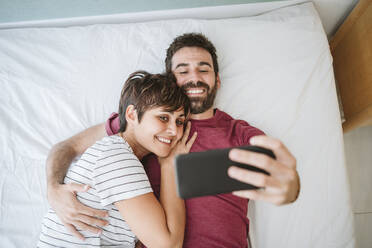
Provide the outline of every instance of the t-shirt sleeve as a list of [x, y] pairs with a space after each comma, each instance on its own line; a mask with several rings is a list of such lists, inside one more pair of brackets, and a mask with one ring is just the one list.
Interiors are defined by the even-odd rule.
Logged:
[[118, 113], [112, 113], [107, 121], [106, 120], [105, 128], [108, 135], [108, 136], [112, 135], [117, 134], [120, 127], [120, 121]]
[[134, 154], [122, 144], [114, 143], [114, 145], [106, 147], [104, 151], [102, 151], [101, 155], [98, 159], [93, 174], [94, 186], [98, 195], [101, 199], [101, 205], [106, 206], [115, 202], [132, 198], [147, 193], [152, 192], [151, 186], [142, 164]]
[[259, 129], [250, 125], [246, 122], [244, 121], [240, 121], [237, 125], [235, 129], [236, 133], [236, 136], [239, 137], [239, 146], [250, 145], [250, 139], [255, 136], [260, 135], [265, 135], [265, 133]]

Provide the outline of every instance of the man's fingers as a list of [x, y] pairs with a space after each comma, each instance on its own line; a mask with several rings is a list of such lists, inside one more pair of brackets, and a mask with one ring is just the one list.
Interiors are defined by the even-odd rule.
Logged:
[[282, 203], [283, 199], [282, 200], [283, 197], [279, 195], [274, 195], [264, 191], [265, 190], [259, 191], [261, 190], [244, 190], [240, 191], [236, 191], [232, 192], [232, 194], [240, 197], [247, 198], [253, 200], [257, 200], [261, 201], [270, 202], [276, 205], [280, 205]]
[[250, 139], [251, 144], [272, 150], [276, 156], [276, 159], [273, 159], [267, 155], [239, 149], [232, 149], [229, 153], [229, 158], [234, 161], [244, 164], [248, 164], [267, 171], [270, 175], [261, 174], [244, 169], [231, 167], [228, 172], [231, 177], [243, 182], [251, 184], [262, 188], [259, 190], [249, 190], [234, 192], [234, 194], [241, 197], [270, 202], [277, 205], [293, 202], [297, 197], [299, 190], [299, 181], [298, 174], [296, 170], [296, 160], [281, 141], [267, 136], [256, 136]]
[[80, 221], [86, 224], [93, 226], [93, 225], [98, 226], [104, 226], [108, 225], [108, 221], [92, 217], [85, 215], [80, 215], [76, 218]]
[[89, 207], [79, 202], [78, 201], [79, 207], [79, 213], [89, 216], [93, 217], [97, 217], [101, 218], [108, 217], [108, 212], [105, 210], [100, 210]]
[[76, 230], [76, 229], [73, 225], [69, 224], [65, 223], [67, 222], [62, 221], [63, 224], [68, 231], [73, 235], [81, 240], [85, 240], [84, 236]]
[[[65, 217], [66, 216], [67, 218], [66, 214], [70, 213], [70, 215], [68, 218], [72, 219], [76, 219], [77, 215], [82, 214], [93, 217], [100, 218], [108, 217], [108, 212], [105, 210], [101, 210], [89, 207], [83, 204], [75, 197], [70, 201], [73, 203], [70, 207], [70, 208], [65, 210]], [[71, 190], [75, 187], [79, 187], [82, 186], [78, 184], [72, 185], [68, 185], [70, 188], [72, 193], [73, 191]], [[66, 210], [70, 210], [68, 211], [66, 211]]]
[[89, 190], [90, 186], [89, 185], [81, 184], [73, 183], [69, 183], [67, 184], [66, 184], [71, 192], [85, 192]]
[[244, 190], [240, 191], [236, 191], [232, 192], [232, 194], [240, 197], [247, 198], [253, 200], [258, 200], [263, 197], [261, 195], [261, 198], [258, 190]]
[[235, 166], [231, 166], [228, 170], [228, 174], [230, 177], [242, 182], [247, 183], [253, 185], [257, 187], [275, 187], [279, 186], [279, 183], [275, 181], [275, 179], [265, 174], [257, 172], [255, 172], [245, 169], [240, 168]]
[[275, 172], [278, 168], [278, 164], [275, 160], [268, 156], [267, 155], [249, 151], [245, 150], [236, 149], [232, 149], [229, 153], [229, 158], [234, 161], [237, 162], [245, 164], [251, 165], [264, 170], [271, 174]]
[[277, 160], [288, 166], [292, 168], [296, 168], [296, 160], [293, 155], [292, 155], [284, 144], [279, 140], [268, 136], [262, 135], [258, 136], [256, 136], [252, 137], [250, 141], [251, 145], [259, 146], [264, 148], [271, 149], [274, 153], [276, 157]]
[[73, 224], [78, 227], [78, 228], [82, 230], [92, 232], [90, 233], [95, 233], [97, 234], [102, 232], [103, 231], [99, 228], [92, 226], [86, 224], [80, 221], [75, 221]]

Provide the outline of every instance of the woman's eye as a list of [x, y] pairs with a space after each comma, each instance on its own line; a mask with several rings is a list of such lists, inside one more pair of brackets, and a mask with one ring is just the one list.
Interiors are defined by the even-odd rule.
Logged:
[[180, 72], [178, 73], [180, 74], [187, 74], [187, 71], [182, 71]]
[[176, 125], [179, 126], [183, 126], [184, 125], [184, 121], [182, 120], [176, 120]]

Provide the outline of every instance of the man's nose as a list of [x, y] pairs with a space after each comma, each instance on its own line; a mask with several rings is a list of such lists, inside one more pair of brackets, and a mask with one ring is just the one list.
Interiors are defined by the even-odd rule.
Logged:
[[203, 81], [201, 80], [201, 76], [199, 72], [198, 71], [194, 71], [190, 73], [190, 77], [188, 81], [189, 82], [191, 82], [195, 84], [199, 81]]

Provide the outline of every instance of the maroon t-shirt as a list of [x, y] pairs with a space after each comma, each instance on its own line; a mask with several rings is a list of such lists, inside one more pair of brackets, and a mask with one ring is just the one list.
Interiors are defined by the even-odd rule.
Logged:
[[[229, 194], [218, 194], [220, 195], [200, 197], [185, 200], [186, 210], [186, 227], [183, 247], [190, 247], [188, 248], [201, 247], [205, 248], [214, 247], [224, 247], [228, 248], [239, 247], [247, 247], [247, 237], [249, 221], [247, 217], [248, 200]], [[251, 126], [246, 122], [242, 120], [236, 120], [224, 112], [216, 109], [213, 118], [202, 120], [195, 120], [191, 119], [191, 128], [190, 137], [196, 130], [198, 135], [191, 149], [191, 152], [198, 152], [213, 149], [225, 148], [245, 145], [249, 145], [250, 138], [254, 136], [264, 134], [261, 130]], [[159, 197], [160, 187], [160, 168], [155, 154], [144, 157], [143, 162], [148, 176], [155, 194]], [[106, 122], [106, 130], [109, 136], [118, 132], [119, 126], [119, 120], [118, 116], [115, 112]]]

